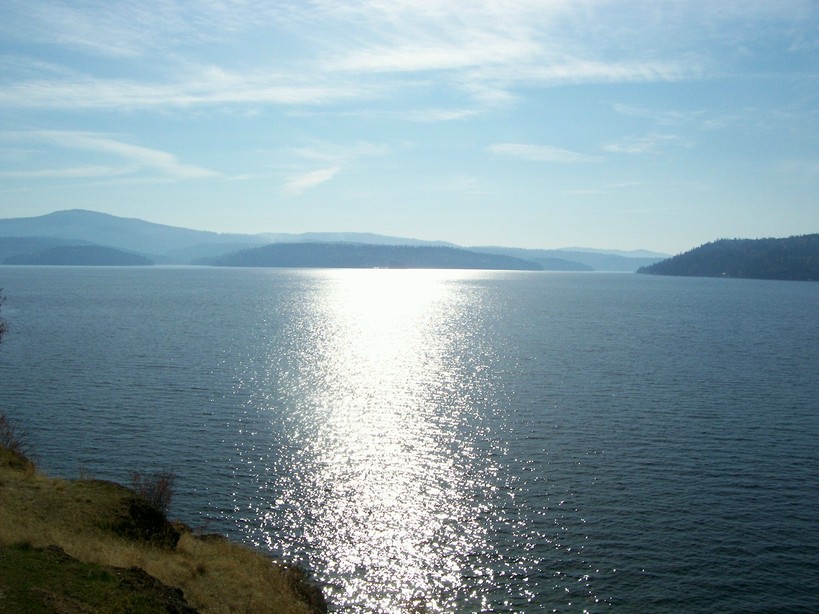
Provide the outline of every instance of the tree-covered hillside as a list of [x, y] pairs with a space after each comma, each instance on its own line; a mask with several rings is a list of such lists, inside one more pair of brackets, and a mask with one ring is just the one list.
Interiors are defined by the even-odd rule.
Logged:
[[82, 266], [147, 266], [155, 264], [151, 260], [143, 256], [108, 247], [93, 245], [69, 245], [54, 247], [32, 254], [24, 254], [6, 258], [4, 263], [14, 265], [59, 265]]
[[724, 239], [705, 244], [687, 252], [639, 269], [638, 273], [665, 275], [688, 276], [819, 281], [819, 233], [785, 238], [747, 239]]
[[433, 246], [396, 246], [332, 243], [277, 243], [258, 248], [244, 250], [219, 258], [202, 262], [221, 266], [250, 267], [384, 268], [432, 268], [518, 270], [541, 270], [541, 266], [537, 263], [513, 257], [480, 253], [458, 248]]

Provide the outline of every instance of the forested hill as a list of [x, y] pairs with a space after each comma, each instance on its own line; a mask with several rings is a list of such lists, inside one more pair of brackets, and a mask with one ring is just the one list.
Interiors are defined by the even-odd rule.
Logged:
[[209, 259], [201, 263], [222, 266], [255, 267], [386, 268], [436, 268], [514, 270], [541, 270], [541, 266], [537, 263], [507, 256], [479, 253], [457, 248], [433, 246], [394, 246], [336, 243], [288, 243], [284, 244], [273, 244], [257, 248], [244, 250], [218, 258]]
[[155, 263], [151, 260], [141, 255], [109, 247], [94, 245], [64, 245], [49, 248], [35, 253], [10, 256], [5, 259], [4, 264], [25, 265], [56, 265], [79, 266], [149, 266]]
[[684, 253], [639, 269], [638, 273], [665, 275], [790, 280], [819, 281], [819, 233], [785, 238], [747, 239], [720, 240], [706, 244]]

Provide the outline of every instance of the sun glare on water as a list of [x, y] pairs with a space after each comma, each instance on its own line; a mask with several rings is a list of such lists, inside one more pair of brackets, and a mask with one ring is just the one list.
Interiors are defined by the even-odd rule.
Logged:
[[476, 494], [488, 488], [489, 469], [476, 460], [475, 423], [480, 421], [475, 405], [487, 402], [480, 343], [465, 344], [475, 300], [465, 285], [453, 283], [455, 273], [434, 271], [353, 270], [317, 273], [317, 290], [304, 302], [299, 342], [312, 344], [307, 358], [296, 364], [278, 356], [264, 378], [273, 419], [280, 422], [278, 449], [270, 451], [269, 481], [261, 483], [257, 519], [261, 519], [259, 543], [307, 563], [328, 586], [334, 604], [359, 606], [370, 611], [446, 610], [460, 592], [469, 559], [487, 547]]

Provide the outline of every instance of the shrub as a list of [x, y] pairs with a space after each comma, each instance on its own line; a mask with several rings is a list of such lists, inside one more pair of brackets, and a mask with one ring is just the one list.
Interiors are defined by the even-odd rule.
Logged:
[[137, 472], [132, 472], [131, 477], [131, 486], [135, 493], [138, 495], [159, 512], [166, 516], [173, 497], [173, 487], [176, 477], [173, 471], [166, 470], [148, 474], [144, 474]]
[[15, 424], [11, 421], [3, 410], [0, 410], [0, 446], [10, 451], [19, 456], [25, 456], [23, 438]]
[[[3, 335], [7, 332], [8, 328], [8, 324], [6, 320], [0, 314], [0, 342], [2, 340]], [[1, 308], [3, 303], [5, 299], [0, 293], [0, 306]]]
[[17, 427], [8, 417], [4, 411], [0, 410], [0, 465], [6, 464], [14, 468], [32, 470], [34, 469], [34, 464], [28, 457], [26, 453], [26, 446], [23, 437]]

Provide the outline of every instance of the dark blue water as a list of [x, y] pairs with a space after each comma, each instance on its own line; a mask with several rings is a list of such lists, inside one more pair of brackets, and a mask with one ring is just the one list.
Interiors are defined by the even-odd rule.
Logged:
[[0, 280], [11, 330], [0, 347], [0, 406], [23, 426], [42, 470], [71, 477], [86, 475], [128, 482], [130, 472], [171, 468], [179, 475], [172, 514], [203, 530], [222, 532], [309, 568], [340, 611], [476, 611], [801, 612], [819, 607], [819, 284], [740, 280], [665, 278], [632, 275], [407, 271], [312, 271], [163, 268], [130, 269], [0, 267]]

